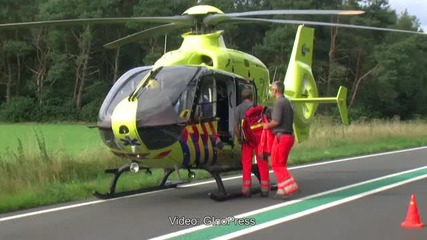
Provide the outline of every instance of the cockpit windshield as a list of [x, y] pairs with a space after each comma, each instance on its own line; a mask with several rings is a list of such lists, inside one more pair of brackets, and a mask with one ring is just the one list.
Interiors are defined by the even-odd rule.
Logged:
[[147, 66], [145, 67], [141, 67], [135, 68], [130, 70], [124, 74], [119, 78], [111, 89], [103, 102], [99, 112], [99, 120], [98, 125], [105, 127], [111, 127], [111, 117], [114, 110], [117, 105], [123, 100], [129, 97], [130, 94], [134, 91], [141, 80], [150, 72], [151, 66]]
[[137, 90], [133, 96], [138, 99], [137, 118], [137, 127], [154, 126], [158, 126], [174, 124], [186, 122], [194, 99], [196, 84], [195, 76], [198, 71], [198, 67], [184, 66], [171, 66], [169, 67], [165, 67], [149, 75], [144, 81], [141, 88]]

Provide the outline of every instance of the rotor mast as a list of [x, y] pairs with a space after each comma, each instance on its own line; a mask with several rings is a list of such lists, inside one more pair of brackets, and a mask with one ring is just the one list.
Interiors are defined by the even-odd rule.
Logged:
[[[192, 7], [185, 11], [182, 15], [185, 16], [191, 16], [195, 19], [193, 21], [193, 25], [191, 28], [191, 33], [194, 34], [208, 34], [213, 32], [214, 30], [214, 25], [205, 23], [205, 19], [207, 15], [224, 14], [221, 10], [215, 7], [208, 5], [197, 5], [193, 7]], [[201, 4], [201, 0], [199, 0], [197, 4]]]

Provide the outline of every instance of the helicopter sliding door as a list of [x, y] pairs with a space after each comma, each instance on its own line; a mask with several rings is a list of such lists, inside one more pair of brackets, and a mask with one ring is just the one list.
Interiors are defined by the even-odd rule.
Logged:
[[217, 100], [216, 92], [216, 83], [215, 79], [213, 75], [206, 75], [201, 78], [198, 85], [199, 90], [197, 94], [197, 100], [194, 102], [196, 103], [195, 110], [193, 116], [193, 122], [200, 122], [209, 121], [213, 120], [216, 116], [216, 98]]
[[[234, 106], [236, 105], [235, 76], [233, 75], [229, 75], [222, 73], [214, 72], [210, 74], [202, 77], [199, 83], [199, 87], [201, 95], [199, 93], [198, 104], [200, 104], [196, 107], [195, 116], [197, 121], [217, 121], [217, 132], [223, 143], [233, 145], [233, 141], [234, 131], [233, 132]], [[202, 112], [207, 112], [200, 115], [200, 109], [204, 109]]]
[[[251, 89], [254, 94], [254, 100], [256, 103], [256, 88], [253, 82], [244, 79], [236, 75], [210, 70], [205, 70], [200, 76], [197, 81], [197, 88], [191, 114], [189, 127], [187, 129], [191, 136], [192, 142], [188, 141], [187, 144], [194, 146], [195, 152], [196, 166], [201, 167], [207, 167], [212, 170], [216, 167], [239, 167], [241, 163], [240, 159], [240, 146], [236, 149], [234, 133], [234, 111], [236, 106], [241, 103], [241, 91], [244, 89]], [[218, 137], [224, 146], [217, 149]], [[216, 136], [212, 135], [214, 127], [216, 130]], [[209, 134], [209, 138], [205, 137]]]
[[241, 93], [242, 89], [248, 89], [252, 90], [254, 103], [257, 103], [257, 98], [256, 87], [254, 83], [234, 75], [229, 75], [224, 73], [214, 72], [205, 75], [200, 78], [198, 86], [199, 91], [195, 103], [196, 104], [193, 119], [194, 122], [217, 121], [217, 132], [222, 142], [233, 146], [234, 132], [233, 128], [234, 124], [234, 108], [242, 102]]
[[239, 158], [234, 157], [235, 153], [231, 151], [233, 147], [230, 137], [228, 124], [229, 120], [229, 115], [230, 108], [228, 102], [228, 96], [227, 92], [229, 86], [233, 87], [234, 78], [230, 81], [223, 75], [209, 69], [204, 69], [198, 80], [196, 94], [190, 121], [191, 125], [187, 129], [191, 136], [192, 142], [187, 141], [190, 150], [194, 144], [196, 166], [206, 168], [212, 170], [217, 167], [221, 168], [226, 167], [233, 167], [239, 165]]
[[235, 80], [234, 76], [227, 75], [219, 73], [216, 73], [215, 75], [217, 83], [217, 108], [218, 116], [217, 114], [218, 124], [218, 134], [223, 142], [233, 146], [233, 138], [234, 134], [233, 127], [234, 111], [235, 101], [233, 101], [233, 97], [235, 97], [235, 88], [234, 86]]

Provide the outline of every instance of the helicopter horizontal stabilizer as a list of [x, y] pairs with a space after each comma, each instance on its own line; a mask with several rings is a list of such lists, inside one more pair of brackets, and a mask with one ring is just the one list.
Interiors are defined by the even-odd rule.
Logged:
[[347, 93], [347, 88], [342, 86], [340, 86], [337, 96], [338, 97], [328, 97], [308, 98], [290, 98], [291, 102], [300, 103], [337, 103], [341, 118], [343, 124], [345, 125], [349, 125], [349, 121], [347, 107], [346, 103]]

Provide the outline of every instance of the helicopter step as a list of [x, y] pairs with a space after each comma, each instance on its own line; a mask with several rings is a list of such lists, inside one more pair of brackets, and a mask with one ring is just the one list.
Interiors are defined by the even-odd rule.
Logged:
[[[173, 169], [165, 169], [165, 173], [159, 185], [158, 186], [148, 187], [140, 189], [120, 192], [116, 192], [116, 187], [118, 180], [123, 173], [130, 171], [134, 172], [133, 168], [135, 163], [128, 163], [116, 169], [106, 169], [104, 173], [114, 174], [108, 193], [101, 193], [95, 190], [93, 193], [94, 196], [100, 199], [108, 199], [125, 196], [147, 192], [171, 188], [175, 188], [181, 184], [188, 183], [188, 181], [177, 180], [173, 181], [168, 181], [169, 176], [177, 169], [171, 168]], [[193, 171], [187, 170], [189, 171], [188, 176], [193, 179], [195, 175]], [[147, 174], [151, 175], [151, 172], [149, 168], [142, 168], [145, 169]]]
[[[218, 189], [218, 193], [215, 193], [209, 192], [208, 195], [212, 200], [220, 202], [237, 198], [243, 197], [242, 193], [241, 192], [235, 193], [228, 193], [225, 189], [223, 182], [219, 174], [222, 172], [212, 171], [214, 172], [210, 172], [214, 178], [216, 182]], [[257, 178], [260, 184], [260, 177], [258, 168], [256, 164], [252, 164], [252, 172]], [[269, 191], [273, 191], [277, 190], [277, 184], [272, 184]], [[251, 189], [251, 194], [257, 194], [261, 192], [261, 190], [259, 189], [253, 189], [252, 191]]]

